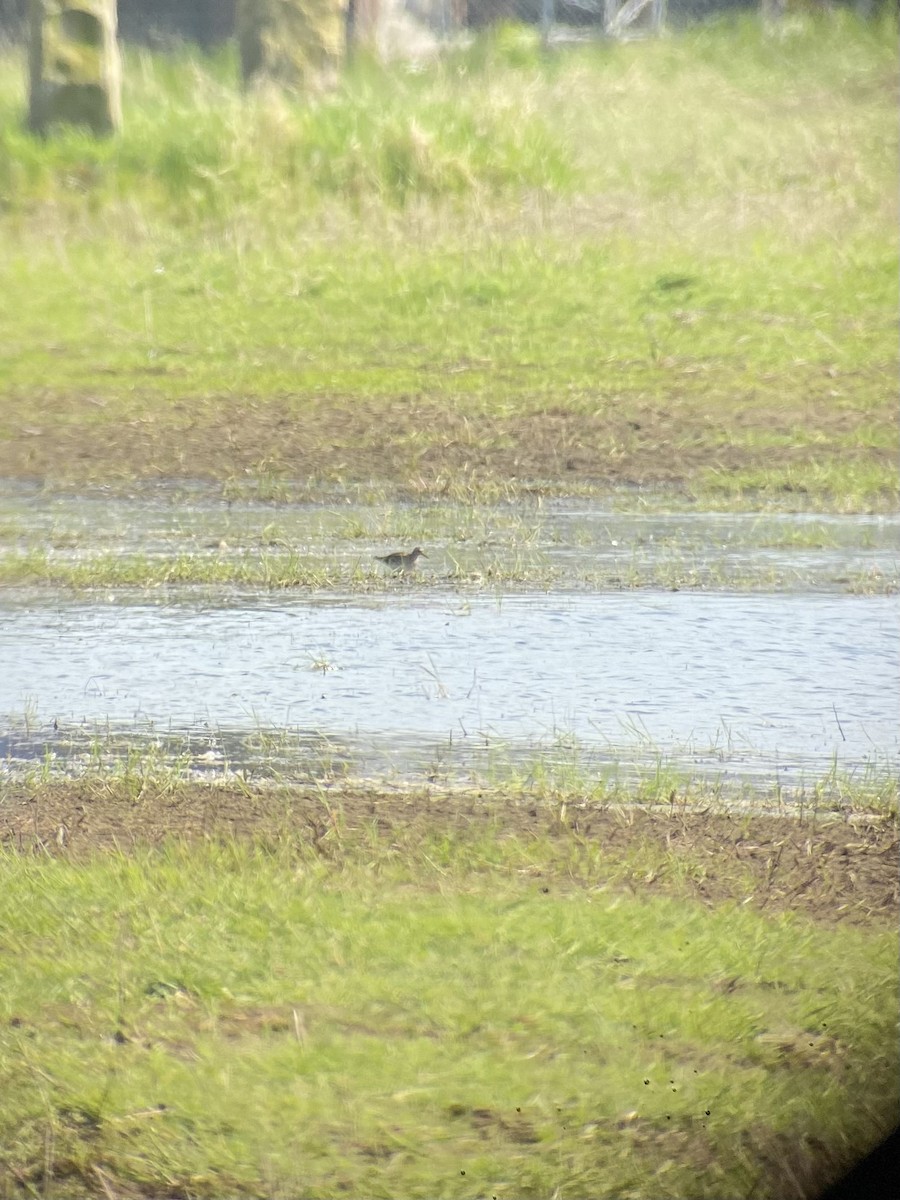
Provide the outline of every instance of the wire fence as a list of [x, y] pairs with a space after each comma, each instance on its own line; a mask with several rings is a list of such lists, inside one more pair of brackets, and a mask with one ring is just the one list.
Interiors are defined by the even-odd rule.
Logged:
[[640, 23], [658, 29], [666, 22], [667, 0], [469, 0], [467, 20], [468, 27], [479, 28], [505, 20], [538, 25], [546, 31], [558, 26], [599, 30], [612, 35], [635, 23]]

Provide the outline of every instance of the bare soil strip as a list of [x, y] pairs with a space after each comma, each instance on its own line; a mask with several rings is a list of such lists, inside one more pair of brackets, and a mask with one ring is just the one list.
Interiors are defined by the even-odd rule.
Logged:
[[[31, 395], [18, 421], [15, 397], [8, 399], [7, 436], [0, 440], [0, 476], [84, 483], [96, 480], [192, 478], [219, 482], [262, 470], [293, 480], [362, 483], [390, 480], [396, 488], [436, 494], [450, 484], [490, 482], [522, 488], [539, 482], [564, 490], [635, 485], [676, 488], [692, 486], [708, 471], [791, 473], [831, 460], [890, 466], [896, 455], [887, 417], [816, 404], [813, 386], [806, 405], [718, 405], [714, 422], [703, 399], [692, 399], [677, 385], [655, 402], [598, 395], [588, 411], [557, 406], [506, 416], [461, 411], [444, 400], [405, 396], [374, 403], [355, 398], [329, 397], [326, 402], [300, 398], [209, 397], [171, 404], [164, 413], [151, 402], [134, 420], [104, 420], [87, 397], [70, 394]], [[877, 447], [855, 435], [863, 419], [876, 429], [883, 444]], [[795, 438], [796, 428], [814, 420], [818, 435], [806, 442]], [[748, 426], [769, 431], [765, 440], [747, 436]]]
[[[634, 892], [685, 894], [705, 904], [750, 903], [770, 911], [794, 911], [824, 923], [894, 921], [900, 900], [898, 822], [880, 815], [755, 815], [674, 807], [669, 811], [631, 806], [547, 802], [485, 794], [395, 794], [364, 789], [328, 794], [328, 808], [318, 790], [256, 790], [200, 785], [144, 789], [136, 799], [112, 784], [83, 781], [30, 787], [15, 783], [0, 793], [0, 846], [21, 853], [86, 857], [109, 851], [129, 853], [175, 840], [245, 839], [263, 843], [287, 842], [337, 859], [365, 838], [377, 837], [412, 850], [443, 834], [464, 842], [490, 835], [500, 839], [546, 839], [558, 847], [560, 870], [546, 870], [549, 886], [618, 886]], [[594, 865], [599, 850], [601, 868], [572, 872], [580, 849]]]

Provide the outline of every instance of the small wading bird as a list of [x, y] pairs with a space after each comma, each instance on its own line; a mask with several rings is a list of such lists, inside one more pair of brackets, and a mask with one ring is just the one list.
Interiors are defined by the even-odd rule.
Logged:
[[377, 561], [384, 563], [387, 568], [395, 572], [402, 572], [407, 573], [415, 570], [416, 562], [419, 557], [428, 557], [420, 547], [416, 547], [408, 553], [396, 552], [383, 556], [376, 556]]

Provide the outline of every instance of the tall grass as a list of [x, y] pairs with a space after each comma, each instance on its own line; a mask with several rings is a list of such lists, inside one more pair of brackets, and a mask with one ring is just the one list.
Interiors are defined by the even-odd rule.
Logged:
[[[241, 92], [232, 54], [127, 54], [124, 135], [101, 143], [71, 129], [43, 142], [23, 131], [24, 65], [9, 56], [0, 75], [0, 232], [5, 247], [0, 379], [9, 399], [0, 416], [0, 469], [70, 479], [164, 474], [227, 478], [270, 467], [302, 478], [398, 484], [438, 494], [468, 475], [481, 487], [562, 476], [561, 486], [602, 479], [611, 463], [620, 482], [680, 480], [712, 504], [736, 504], [746, 492], [808, 496], [821, 505], [854, 508], [893, 504], [897, 486], [894, 377], [896, 17], [865, 23], [838, 11], [797, 20], [774, 38], [755, 19], [713, 24], [643, 44], [570, 47], [546, 57], [528, 32], [502, 29], [419, 70], [357, 62], [330, 93], [312, 99], [275, 91]], [[543, 426], [520, 423], [547, 413], [563, 418], [573, 452], [558, 448]]]
[[546, 195], [665, 206], [674, 211], [716, 199], [744, 210], [746, 220], [799, 214], [813, 194], [819, 202], [803, 214], [804, 225], [819, 226], [828, 218], [885, 214], [885, 185], [893, 168], [894, 126], [875, 117], [890, 112], [895, 22], [889, 14], [867, 25], [842, 12], [805, 20], [783, 39], [767, 36], [755, 19], [698, 27], [674, 38], [636, 45], [567, 48], [547, 58], [527, 32], [501, 29], [423, 69], [385, 68], [364, 60], [346, 71], [334, 92], [310, 100], [274, 90], [242, 93], [233, 51], [204, 58], [185, 49], [165, 55], [133, 50], [126, 55], [124, 134], [105, 143], [73, 130], [41, 142], [22, 128], [25, 86], [23, 57], [7, 52], [0, 78], [0, 202], [7, 214], [33, 212], [47, 205], [82, 214], [123, 207], [183, 220], [228, 219], [252, 209], [256, 220], [297, 223], [310, 208], [331, 202], [401, 205], [424, 199], [508, 197], [536, 190]]
[[414, 197], [451, 197], [480, 191], [499, 192], [523, 186], [566, 190], [575, 175], [570, 153], [539, 109], [538, 78], [508, 70], [501, 79], [485, 76], [473, 87], [466, 70], [441, 67], [426, 75], [384, 70], [371, 63], [356, 66], [334, 93], [308, 102], [274, 89], [244, 94], [239, 87], [233, 53], [202, 59], [184, 50], [166, 57], [133, 51], [126, 56], [125, 131], [119, 140], [102, 142], [74, 129], [41, 143], [16, 124], [16, 110], [23, 102], [20, 64], [7, 63], [0, 147], [0, 190], [6, 210], [19, 213], [49, 202], [70, 211], [84, 204], [103, 207], [136, 202], [145, 212], [192, 219], [227, 218], [251, 207], [273, 220], [301, 211], [314, 201], [340, 196], [344, 201], [402, 204]]

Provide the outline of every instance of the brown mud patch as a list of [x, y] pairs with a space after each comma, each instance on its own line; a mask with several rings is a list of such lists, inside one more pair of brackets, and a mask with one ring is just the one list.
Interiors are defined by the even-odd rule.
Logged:
[[413, 395], [389, 398], [217, 396], [165, 401], [151, 394], [108, 403], [94, 396], [51, 393], [8, 398], [0, 443], [0, 476], [71, 483], [135, 479], [182, 478], [225, 481], [264, 473], [288, 481], [358, 483], [380, 481], [396, 488], [438, 495], [462, 484], [526, 488], [539, 483], [563, 489], [636, 485], [687, 487], [710, 471], [784, 474], [788, 491], [795, 486], [787, 477], [830, 461], [892, 468], [896, 456], [891, 415], [870, 412], [865, 405], [825, 403], [821, 380], [815, 380], [801, 403], [742, 397], [692, 396], [688, 386], [650, 400], [639, 395], [580, 396], [571, 404], [523, 405], [499, 415], [455, 399]]
[[176, 841], [249, 840], [261, 845], [288, 846], [338, 860], [374, 839], [412, 857], [435, 839], [448, 837], [463, 846], [488, 838], [546, 843], [550, 848], [534, 872], [536, 885], [552, 889], [573, 886], [619, 887], [635, 892], [686, 895], [710, 906], [727, 902], [750, 903], [768, 911], [796, 911], [823, 923], [895, 921], [900, 900], [897, 820], [877, 815], [779, 815], [569, 802], [563, 811], [559, 804], [481, 793], [411, 794], [362, 789], [331, 793], [303, 789], [269, 790], [195, 784], [143, 788], [137, 798], [115, 784], [80, 781], [30, 787], [11, 783], [0, 792], [0, 846], [12, 852], [86, 858], [100, 852], [136, 852]]

